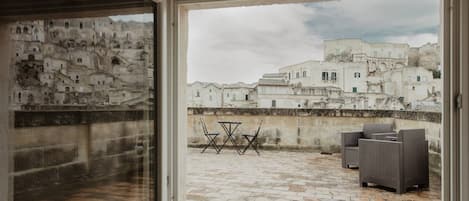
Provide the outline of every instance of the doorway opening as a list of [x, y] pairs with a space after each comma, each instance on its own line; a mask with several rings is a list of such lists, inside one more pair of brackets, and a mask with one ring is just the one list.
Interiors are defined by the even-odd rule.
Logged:
[[[443, 82], [440, 75], [442, 71], [439, 37], [440, 15], [440, 1], [417, 1], [412, 7], [403, 2], [372, 1], [358, 5], [349, 1], [228, 8], [189, 11], [187, 75], [189, 79], [186, 90], [187, 104], [187, 154], [186, 195], [188, 200], [244, 199], [297, 200], [336, 199], [350, 200], [371, 199], [391, 199], [441, 200], [441, 178], [442, 106]], [[421, 148], [410, 152], [400, 150], [388, 151], [381, 156], [394, 157], [406, 167], [398, 171], [419, 171], [424, 179], [401, 189], [387, 183], [369, 180], [360, 177], [374, 171], [366, 163], [376, 164], [380, 160], [362, 161], [370, 153], [381, 153], [381, 146], [359, 146], [361, 140], [387, 144], [398, 143]], [[245, 135], [255, 135], [262, 120], [261, 131], [257, 139], [260, 156], [252, 146], [243, 151], [250, 143]], [[366, 131], [370, 125], [389, 126], [388, 130], [372, 131], [391, 135], [365, 136]], [[361, 131], [351, 145], [344, 136], [351, 131]], [[405, 141], [402, 136], [420, 136], [417, 141]], [[376, 17], [370, 18], [361, 14], [371, 10]], [[407, 166], [410, 155], [419, 162]], [[426, 23], [412, 24], [413, 19], [420, 19]], [[226, 129], [223, 125], [227, 122], [236, 129]], [[393, 174], [389, 179], [395, 181], [400, 173]], [[378, 172], [388, 168], [377, 165]], [[417, 9], [423, 5], [427, 6], [425, 10]]]

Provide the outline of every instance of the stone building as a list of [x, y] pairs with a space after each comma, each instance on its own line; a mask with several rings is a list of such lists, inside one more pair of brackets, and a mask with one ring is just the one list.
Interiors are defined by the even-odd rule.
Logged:
[[340, 62], [355, 62], [353, 63], [361, 62], [366, 63], [369, 70], [369, 72], [378, 71], [382, 71], [386, 69], [399, 68], [408, 65], [409, 44], [391, 43], [372, 43], [364, 41], [360, 39], [337, 39], [335, 40], [324, 40], [324, 57], [325, 61]]
[[241, 83], [230, 84], [226, 84], [222, 85], [222, 106], [225, 107], [244, 107], [242, 108], [251, 107], [255, 107], [257, 106], [256, 99], [257, 95], [254, 90], [256, 86], [255, 84], [249, 84], [243, 83], [239, 82]]
[[23, 105], [83, 105], [92, 104], [97, 106], [104, 105], [113, 105], [125, 107], [126, 101], [139, 97], [143, 100], [147, 99], [143, 95], [148, 96], [153, 77], [152, 73], [153, 65], [152, 49], [153, 43], [153, 28], [152, 23], [129, 22], [115, 21], [110, 18], [82, 18], [78, 19], [63, 19], [26, 22], [21, 22], [11, 25], [11, 38], [15, 44], [16, 55], [11, 57], [14, 61], [12, 67], [16, 73], [16, 80], [14, 89], [11, 96], [14, 107], [18, 110]]
[[189, 107], [253, 107], [257, 107], [257, 103], [256, 101], [257, 95], [255, 89], [256, 85], [254, 84], [239, 83], [229, 84], [203, 83], [205, 82], [196, 82], [188, 84], [187, 91], [187, 103]]
[[188, 99], [188, 106], [191, 107], [221, 107], [222, 105], [222, 97], [223, 97], [221, 85], [214, 83], [193, 82], [195, 83], [193, 83], [188, 85], [186, 93], [187, 93]]
[[[410, 48], [408, 44], [380, 43], [370, 43], [357, 39], [325, 40], [324, 61], [315, 61], [311, 60], [279, 68], [279, 73], [267, 73], [252, 87], [239, 87], [232, 88], [225, 84], [203, 83], [197, 82], [189, 85], [188, 103], [189, 107], [247, 107], [270, 108], [322, 108], [406, 110], [424, 110], [439, 111], [441, 107], [441, 79], [435, 73], [439, 67], [438, 51], [439, 46], [435, 44], [427, 44], [421, 47]], [[217, 89], [217, 96], [223, 96], [216, 102], [207, 100], [206, 96], [194, 97], [194, 91], [203, 92], [208, 85]], [[233, 96], [244, 98], [244, 104], [232, 102]], [[408, 63], [417, 65], [411, 67]]]

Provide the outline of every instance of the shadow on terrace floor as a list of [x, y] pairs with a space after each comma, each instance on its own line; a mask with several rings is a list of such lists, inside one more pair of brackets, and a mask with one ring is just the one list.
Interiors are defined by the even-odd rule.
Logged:
[[430, 179], [430, 187], [429, 191], [414, 190], [401, 195], [376, 187], [363, 188], [359, 186], [358, 178], [359, 174], [358, 170], [346, 169], [341, 168], [340, 154], [328, 155], [322, 155], [318, 153], [313, 153], [278, 151], [261, 151], [260, 158], [251, 150], [241, 157], [233, 150], [225, 150], [217, 156], [212, 149], [201, 155], [199, 149], [189, 149], [187, 160], [187, 176], [186, 193], [188, 201], [254, 201], [290, 201], [294, 200], [315, 201], [385, 201], [435, 201], [440, 200], [440, 178], [433, 174]]

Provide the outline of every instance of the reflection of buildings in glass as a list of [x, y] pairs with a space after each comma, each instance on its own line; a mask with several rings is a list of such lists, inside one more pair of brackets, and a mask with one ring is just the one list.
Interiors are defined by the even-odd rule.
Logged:
[[14, 43], [16, 50], [12, 67], [16, 73], [16, 80], [12, 96], [12, 102], [18, 108], [22, 105], [94, 105], [98, 106], [111, 105], [123, 105], [131, 107], [137, 107], [148, 103], [148, 90], [151, 86], [153, 75], [150, 75], [153, 67], [152, 47], [153, 43], [152, 24], [148, 23], [114, 21], [109, 18], [86, 18], [82, 19], [19, 22], [11, 25], [11, 37]]

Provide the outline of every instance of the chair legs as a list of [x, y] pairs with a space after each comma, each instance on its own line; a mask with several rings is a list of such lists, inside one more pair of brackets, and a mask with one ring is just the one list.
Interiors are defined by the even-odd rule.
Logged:
[[241, 154], [245, 154], [245, 153], [249, 147], [252, 147], [256, 153], [260, 156], [260, 154], [258, 150], [258, 147], [259, 143], [257, 142], [257, 138], [252, 138], [251, 140], [248, 136], [244, 136], [248, 142], [248, 145], [239, 153]]
[[209, 143], [205, 145], [202, 151], [200, 152], [203, 153], [204, 153], [209, 146], [212, 146], [216, 151], [218, 155], [219, 153], [219, 148], [216, 143], [215, 140], [217, 136], [211, 137], [213, 136], [207, 135], [205, 136], [209, 139]]

